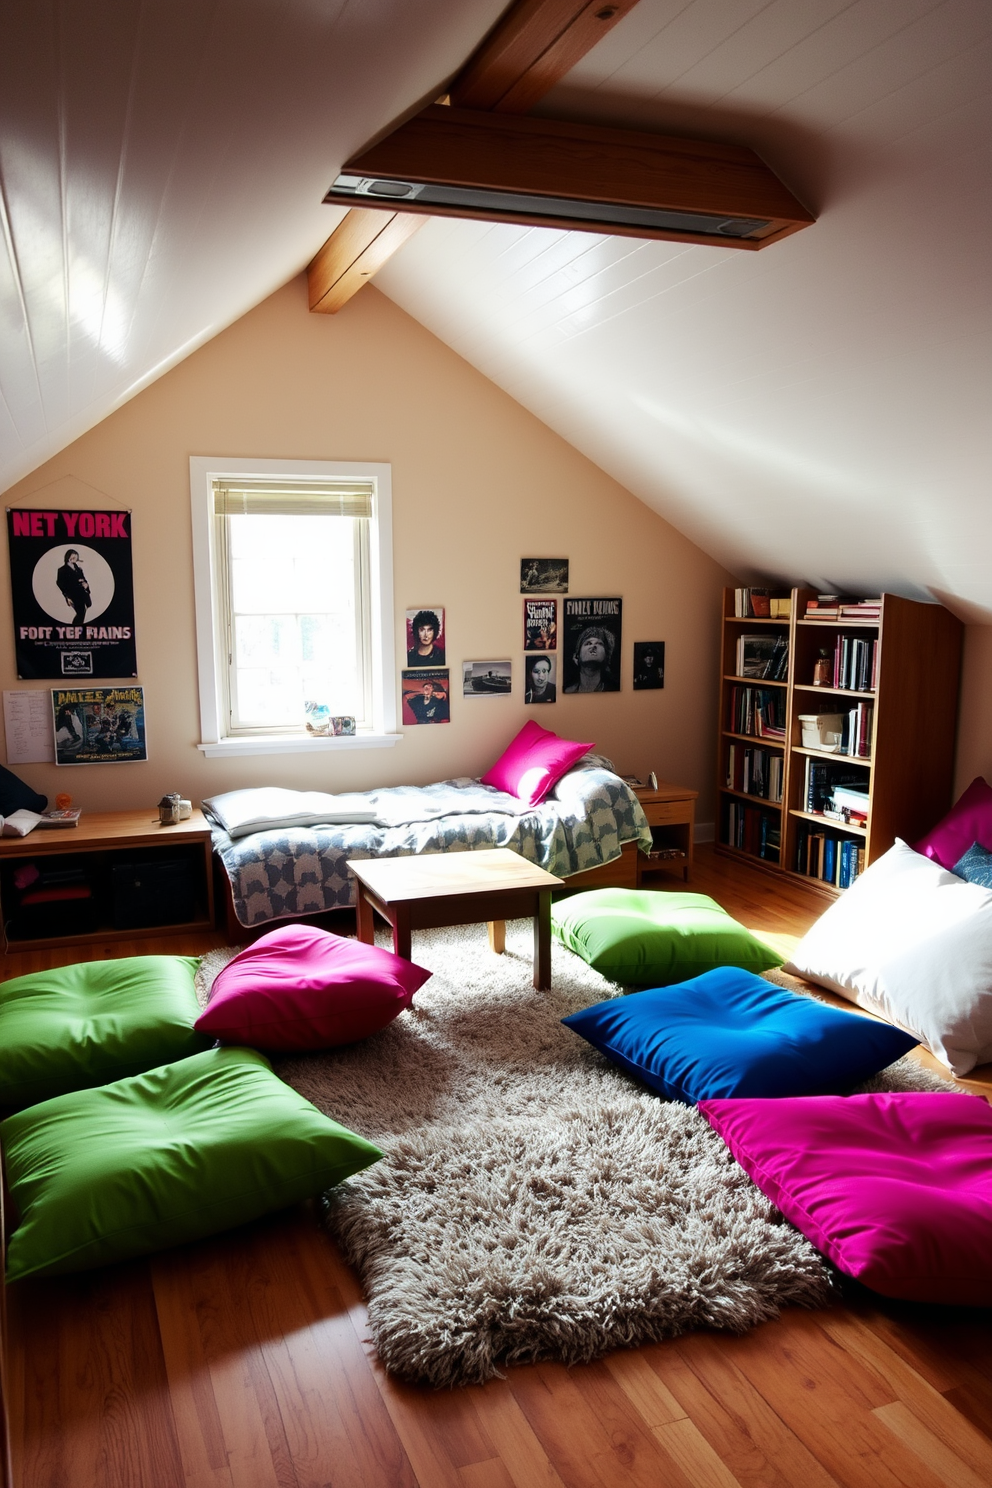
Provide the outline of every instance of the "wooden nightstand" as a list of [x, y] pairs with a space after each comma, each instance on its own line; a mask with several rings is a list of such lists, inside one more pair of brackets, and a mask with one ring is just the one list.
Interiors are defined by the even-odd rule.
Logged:
[[694, 812], [698, 791], [668, 782], [660, 782], [656, 789], [637, 787], [635, 792], [652, 829], [656, 854], [677, 852], [677, 856], [657, 856], [638, 851], [637, 864], [637, 886], [650, 886], [652, 879], [661, 874], [681, 874], [684, 882], [688, 880], [693, 858]]

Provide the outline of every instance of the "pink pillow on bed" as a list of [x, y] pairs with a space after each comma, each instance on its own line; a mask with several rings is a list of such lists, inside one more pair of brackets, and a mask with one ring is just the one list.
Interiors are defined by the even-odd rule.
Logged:
[[481, 778], [481, 782], [516, 796], [530, 806], [542, 802], [570, 767], [595, 745], [591, 742], [584, 743], [565, 740], [531, 720], [526, 723], [504, 752]]
[[242, 1044], [264, 1050], [292, 1051], [349, 1044], [381, 1030], [411, 1004], [413, 995], [433, 974], [387, 950], [296, 923], [268, 933], [234, 957], [215, 978], [207, 1008], [196, 1021], [196, 1030], [212, 1034], [223, 1043]]
[[960, 1305], [992, 1306], [992, 1183], [992, 1110], [982, 1098], [960, 1093], [896, 1093], [775, 1099], [709, 1099], [697, 1106], [762, 1191], [805, 1236], [843, 1272], [883, 1295], [909, 1300]]
[[992, 849], [992, 789], [982, 777], [976, 777], [945, 817], [918, 842], [913, 845], [915, 851], [934, 860], [947, 869], [953, 871], [954, 866], [965, 852], [976, 842], [987, 849]]

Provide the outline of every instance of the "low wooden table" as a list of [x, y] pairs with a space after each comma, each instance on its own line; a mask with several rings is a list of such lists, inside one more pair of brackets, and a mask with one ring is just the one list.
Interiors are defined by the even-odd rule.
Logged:
[[488, 922], [491, 949], [501, 954], [505, 946], [505, 919], [532, 916], [534, 923], [534, 987], [543, 991], [551, 986], [551, 890], [564, 882], [510, 850], [496, 849], [347, 861], [357, 883], [358, 939], [373, 944], [374, 910], [392, 926], [394, 952], [410, 960], [412, 930]]

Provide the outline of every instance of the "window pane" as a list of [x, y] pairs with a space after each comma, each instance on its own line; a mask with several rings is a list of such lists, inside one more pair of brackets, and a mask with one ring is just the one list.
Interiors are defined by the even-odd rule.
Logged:
[[354, 519], [328, 516], [233, 515], [228, 521], [233, 643], [232, 676], [232, 727], [302, 727], [307, 698], [327, 703], [333, 712], [348, 713], [363, 721], [366, 691], [362, 670], [361, 623]]

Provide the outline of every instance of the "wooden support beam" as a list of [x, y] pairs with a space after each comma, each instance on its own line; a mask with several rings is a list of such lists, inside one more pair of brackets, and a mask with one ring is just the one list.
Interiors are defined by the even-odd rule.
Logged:
[[356, 208], [348, 212], [307, 268], [310, 312], [332, 314], [341, 308], [403, 243], [417, 231], [427, 218], [409, 213], [394, 213]]
[[[522, 114], [534, 105], [636, 4], [638, 0], [517, 0], [498, 22], [450, 86], [450, 102], [460, 107]], [[311, 312], [335, 314], [427, 219], [424, 215], [355, 208], [350, 210], [307, 268]]]
[[456, 107], [525, 113], [571, 70], [636, 4], [638, 0], [519, 0], [497, 24], [454, 81], [449, 89], [451, 103]]

